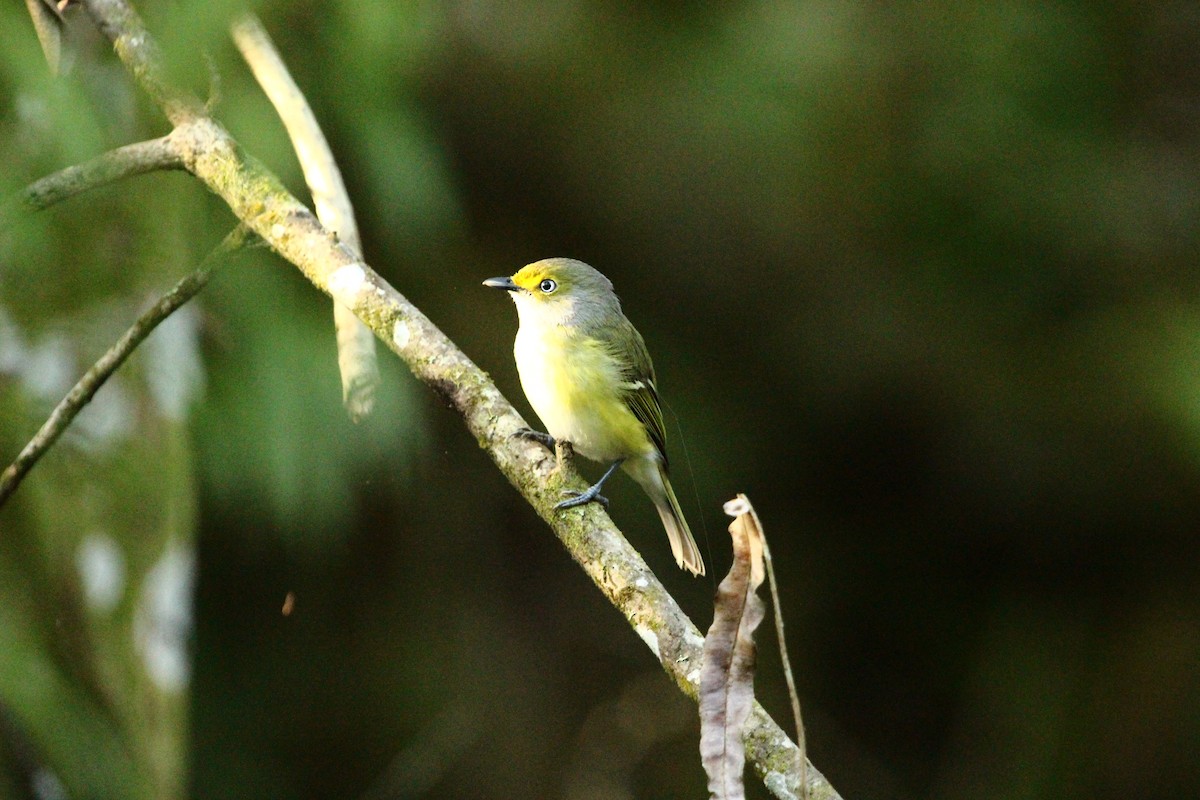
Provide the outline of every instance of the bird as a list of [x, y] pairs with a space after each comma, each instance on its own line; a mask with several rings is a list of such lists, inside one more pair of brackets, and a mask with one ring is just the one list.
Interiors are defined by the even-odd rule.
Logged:
[[564, 490], [569, 497], [555, 505], [560, 510], [596, 501], [608, 505], [600, 489], [619, 466], [638, 483], [652, 501], [665, 528], [677, 565], [696, 576], [705, 575], [704, 562], [669, 481], [665, 431], [654, 369], [643, 338], [623, 312], [610, 279], [588, 264], [571, 258], [548, 258], [526, 265], [510, 277], [488, 278], [482, 285], [510, 292], [520, 319], [513, 349], [520, 381], [528, 401], [546, 428], [546, 434], [526, 428], [518, 433], [553, 448], [555, 442], [568, 442], [574, 451], [591, 460], [611, 464], [600, 480], [583, 492]]

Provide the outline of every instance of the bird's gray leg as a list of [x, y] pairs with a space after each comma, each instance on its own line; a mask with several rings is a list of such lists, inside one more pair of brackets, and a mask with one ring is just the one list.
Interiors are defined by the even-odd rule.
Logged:
[[513, 436], [538, 443], [550, 450], [554, 452], [556, 440], [548, 433], [536, 430], [528, 427], [517, 429]]
[[587, 489], [581, 492], [574, 490], [563, 490], [563, 494], [569, 497], [555, 505], [555, 509], [564, 509], [579, 506], [594, 501], [598, 502], [607, 510], [609, 503], [608, 499], [599, 494], [604, 483], [624, 461], [624, 459], [617, 459], [608, 469], [598, 481]]

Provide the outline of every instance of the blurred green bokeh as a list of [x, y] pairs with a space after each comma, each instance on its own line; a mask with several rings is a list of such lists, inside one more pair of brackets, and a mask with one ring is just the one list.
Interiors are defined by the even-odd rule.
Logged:
[[[1200, 13], [1194, 3], [934, 3], [895, 6], [830, 2], [639, 3], [367, 3], [307, 0], [256, 6], [335, 147], [359, 217], [367, 261], [428, 314], [529, 414], [512, 367], [513, 308], [478, 283], [545, 256], [574, 255], [608, 273], [653, 353], [667, 404], [676, 481], [697, 530], [706, 526], [713, 574], [728, 566], [721, 501], [747, 491], [773, 540], [814, 761], [846, 798], [1180, 798], [1200, 793], [1200, 362]], [[693, 710], [447, 411], [385, 352], [380, 409], [357, 427], [342, 412], [328, 302], [270, 253], [258, 249], [232, 259], [175, 328], [157, 332], [0, 513], [0, 798], [32, 798], [31, 777], [85, 798], [88, 785], [209, 798], [694, 797], [704, 792]], [[148, 302], [194, 266], [234, 224], [226, 208], [179, 173], [114, 185], [0, 231], [0, 463], [13, 458], [61, 395]], [[167, 131], [77, 9], [69, 21], [73, 67], [52, 79], [21, 3], [0, 7], [0, 195], [112, 147]], [[307, 199], [286, 135], [227, 38], [239, 3], [138, 3], [180, 83], [216, 98], [216, 112], [243, 145]], [[148, 692], [138, 667], [136, 585], [173, 546], [198, 557], [187, 691]], [[702, 628], [714, 585], [676, 572], [655, 516], [635, 486], [613, 485], [614, 517]], [[131, 589], [102, 614], [91, 605], [84, 556], [100, 534], [120, 545]], [[781, 675], [764, 647], [758, 689], [769, 709], [786, 718]]]

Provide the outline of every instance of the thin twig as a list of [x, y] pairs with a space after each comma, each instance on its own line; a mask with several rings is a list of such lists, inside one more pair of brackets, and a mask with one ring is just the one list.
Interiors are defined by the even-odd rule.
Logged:
[[797, 767], [799, 775], [800, 796], [801, 800], [807, 799], [807, 770], [806, 737], [802, 720], [800, 704], [786, 644], [782, 611], [770, 550], [764, 532], [763, 539], [763, 553], [773, 605], [773, 613], [783, 671], [789, 695], [795, 725], [797, 753]]
[[[314, 209], [320, 222], [361, 258], [362, 245], [351, 201], [330, 146], [304, 95], [292, 77], [265, 29], [254, 15], [247, 14], [232, 25], [232, 35], [239, 50], [265, 93], [275, 108], [288, 133], [313, 199]], [[352, 420], [359, 421], [372, 410], [380, 379], [375, 351], [375, 339], [372, 331], [344, 306], [334, 300], [334, 312], [344, 405]]]
[[239, 224], [202, 262], [196, 270], [179, 281], [169, 292], [138, 318], [113, 346], [88, 370], [55, 408], [47, 420], [14, 461], [0, 476], [0, 508], [9, 499], [32, 468], [56, 441], [95, 394], [136, 348], [159, 324], [198, 293], [207, 283], [213, 270], [224, 257], [244, 244], [247, 236], [247, 229]]
[[26, 4], [45, 57], [53, 75], [59, 75], [61, 63], [63, 24], [61, 14], [56, 6], [47, 3], [42, 0], [26, 0]]
[[84, 163], [68, 167], [34, 182], [0, 207], [0, 228], [20, 211], [39, 211], [90, 190], [121, 179], [154, 171], [183, 169], [183, 162], [169, 137], [161, 137], [124, 146], [100, 155]]

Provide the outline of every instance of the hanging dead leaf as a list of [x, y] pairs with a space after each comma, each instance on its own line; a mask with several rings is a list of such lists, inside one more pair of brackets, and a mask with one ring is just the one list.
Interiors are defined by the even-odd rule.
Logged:
[[701, 756], [707, 774], [710, 796], [716, 800], [742, 800], [744, 793], [743, 777], [745, 758], [742, 729], [754, 705], [753, 680], [755, 661], [753, 633], [765, 616], [765, 606], [756, 593], [764, 578], [762, 539], [753, 515], [742, 513], [728, 526], [733, 542], [734, 561], [728, 574], [718, 588], [713, 622], [705, 639], [700, 680]]

